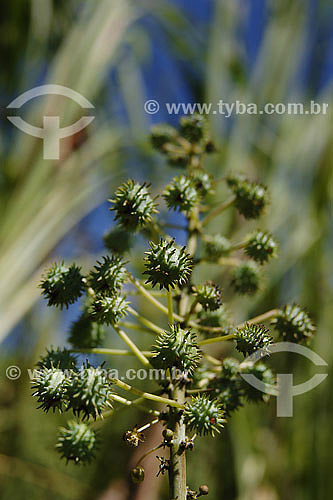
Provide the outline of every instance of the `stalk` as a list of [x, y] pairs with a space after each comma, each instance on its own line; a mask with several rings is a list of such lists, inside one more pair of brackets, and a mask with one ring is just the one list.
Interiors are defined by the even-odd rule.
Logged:
[[[172, 428], [174, 435], [170, 449], [169, 483], [170, 491], [170, 499], [185, 500], [187, 496], [186, 487], [187, 483], [186, 476], [186, 453], [182, 445], [186, 437], [186, 426], [182, 416], [182, 412], [175, 408], [170, 408], [173, 423]], [[193, 258], [195, 254], [197, 246], [197, 234], [198, 212], [193, 211], [188, 223], [188, 234], [187, 251]], [[181, 293], [178, 309], [178, 314], [182, 317], [187, 319], [182, 323], [185, 325], [189, 318], [189, 300], [190, 296], [186, 287]], [[186, 398], [184, 386], [176, 385], [171, 392], [171, 396], [174, 401], [183, 406]]]

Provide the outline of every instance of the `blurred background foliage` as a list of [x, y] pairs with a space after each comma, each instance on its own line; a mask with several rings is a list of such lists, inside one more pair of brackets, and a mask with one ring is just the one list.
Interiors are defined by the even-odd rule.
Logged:
[[[165, 121], [175, 124], [179, 117], [166, 114], [164, 102], [235, 102], [307, 102], [312, 99], [330, 104], [329, 115], [297, 116], [290, 115], [210, 117], [218, 145], [218, 153], [208, 166], [219, 178], [227, 171], [243, 171], [269, 185], [271, 192], [271, 209], [261, 223], [280, 239], [280, 259], [270, 266], [262, 292], [253, 299], [233, 299], [229, 305], [235, 320], [242, 320], [293, 299], [310, 309], [319, 327], [313, 348], [332, 366], [331, 326], [333, 319], [332, 285], [332, 236], [331, 215], [333, 151], [332, 146], [333, 6], [329, 0], [168, 0], [119, 1], [115, 0], [17, 0], [2, 4], [0, 26], [0, 54], [3, 69], [0, 76], [1, 121], [0, 154], [0, 337], [1, 343], [0, 426], [0, 499], [99, 499], [103, 500], [138, 499], [152, 500], [165, 498], [165, 480], [155, 478], [157, 463], [148, 461], [149, 477], [138, 490], [129, 485], [126, 474], [134, 454], [122, 444], [120, 436], [128, 428], [142, 421], [142, 415], [125, 412], [102, 427], [103, 446], [95, 463], [85, 469], [64, 465], [54, 451], [56, 426], [65, 420], [57, 415], [46, 416], [35, 409], [26, 375], [13, 383], [4, 376], [8, 364], [30, 369], [46, 345], [64, 345], [65, 333], [78, 310], [61, 313], [49, 311], [39, 297], [38, 283], [43, 269], [51, 259], [75, 259], [85, 267], [103, 252], [101, 237], [113, 222], [105, 201], [123, 178], [151, 179], [156, 194], [173, 173], [151, 149], [147, 137], [150, 124]], [[189, 483], [193, 488], [206, 481], [210, 486], [210, 498], [230, 500], [324, 500], [332, 498], [333, 398], [330, 376], [319, 388], [294, 400], [294, 419], [276, 419], [274, 400], [266, 407], [247, 407], [236, 414], [219, 439], [202, 439], [189, 459]], [[42, 141], [20, 133], [6, 119], [6, 105], [20, 93], [42, 83], [57, 83], [73, 88], [94, 103], [96, 118], [88, 130], [62, 141], [60, 161], [42, 160]], [[39, 125], [42, 116], [56, 110], [65, 126], [80, 117], [78, 107], [55, 95], [33, 101], [24, 107], [26, 121]], [[242, 224], [228, 213], [211, 224], [211, 230], [238, 238], [245, 232]], [[277, 361], [285, 368], [292, 367], [296, 381], [304, 381], [315, 372], [312, 365], [292, 356]], [[142, 109], [145, 99], [157, 99], [161, 105], [160, 113], [148, 117]], [[216, 267], [207, 272], [223, 284], [223, 273]], [[177, 231], [174, 236], [181, 242], [183, 235]], [[222, 187], [216, 198], [225, 196]]]

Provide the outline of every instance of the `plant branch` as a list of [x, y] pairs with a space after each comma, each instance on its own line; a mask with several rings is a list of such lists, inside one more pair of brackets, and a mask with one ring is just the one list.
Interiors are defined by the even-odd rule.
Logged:
[[233, 195], [227, 200], [221, 204], [219, 205], [207, 215], [204, 218], [201, 223], [201, 226], [204, 227], [213, 219], [233, 204], [236, 198], [237, 197]]
[[149, 328], [151, 330], [158, 334], [160, 334], [164, 333], [164, 330], [140, 314], [131, 307], [129, 305], [128, 310], [134, 317], [135, 317], [143, 324]]
[[[130, 281], [146, 299], [158, 309], [164, 313], [164, 314], [168, 315], [168, 308], [159, 302], [155, 297], [151, 295], [151, 293], [142, 286], [134, 277], [130, 276]], [[174, 318], [178, 321], [183, 321], [182, 317], [174, 313]]]
[[248, 320], [237, 325], [236, 328], [240, 328], [244, 326], [248, 323], [251, 324], [255, 324], [263, 322], [267, 320], [276, 316], [279, 311], [279, 309], [272, 309], [262, 314]]
[[224, 341], [233, 340], [235, 337], [235, 335], [231, 334], [230, 335], [226, 335], [203, 340], [203, 341], [198, 342], [199, 345], [206, 345], [210, 344]]
[[172, 290], [170, 286], [169, 286], [167, 294], [168, 302], [168, 320], [170, 325], [173, 325], [174, 320], [173, 309], [172, 294]]
[[148, 360], [142, 352], [136, 345], [128, 336], [125, 332], [116, 326], [114, 326], [114, 329], [122, 340], [123, 340], [133, 353], [141, 362], [144, 366], [150, 366], [150, 364]]
[[[107, 355], [124, 356], [130, 356], [134, 355], [134, 352], [121, 349], [96, 348], [84, 348], [80, 349], [71, 349], [70, 352], [80, 353], [99, 354]], [[153, 355], [151, 351], [141, 351], [143, 355], [147, 357], [151, 357]]]
[[184, 408], [184, 404], [180, 404], [176, 401], [172, 399], [165, 398], [160, 396], [142, 391], [116, 378], [112, 378], [111, 381], [117, 386], [127, 391], [137, 395], [143, 398], [164, 404], [174, 407], [182, 409]]

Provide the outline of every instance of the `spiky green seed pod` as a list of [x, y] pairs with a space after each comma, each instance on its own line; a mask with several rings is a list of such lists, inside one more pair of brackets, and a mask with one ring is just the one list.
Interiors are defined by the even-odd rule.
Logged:
[[81, 370], [77, 372], [73, 372], [66, 386], [66, 397], [68, 400], [68, 408], [73, 410], [74, 415], [80, 417], [81, 413], [83, 414], [82, 420], [87, 419], [91, 416], [95, 419], [107, 408], [112, 408], [110, 401], [112, 393], [105, 371], [100, 367], [95, 368], [87, 364], [83, 366]]
[[191, 157], [190, 156], [186, 151], [178, 151], [176, 152], [170, 151], [167, 152], [167, 157], [168, 163], [171, 167], [175, 167], [184, 168], [188, 166], [190, 162]]
[[75, 349], [85, 348], [83, 349], [100, 347], [103, 343], [105, 336], [105, 330], [103, 326], [93, 321], [91, 315], [87, 312], [83, 312], [77, 320], [73, 322], [70, 328], [69, 333], [68, 341]]
[[192, 143], [198, 143], [203, 139], [205, 131], [206, 124], [206, 120], [204, 116], [199, 114], [190, 115], [184, 116], [180, 119], [180, 132], [182, 136]]
[[163, 196], [169, 209], [178, 210], [185, 213], [189, 213], [200, 201], [200, 197], [191, 178], [182, 175], [174, 178], [170, 184], [164, 189]]
[[104, 244], [107, 249], [112, 253], [121, 255], [127, 252], [129, 252], [133, 245], [133, 235], [129, 232], [125, 230], [121, 227], [117, 226], [117, 227], [110, 229], [103, 237]]
[[243, 405], [242, 401], [243, 393], [241, 386], [240, 367], [239, 362], [233, 358], [225, 358], [222, 365], [221, 373], [213, 379], [209, 387], [213, 389], [213, 393], [222, 405], [227, 415], [229, 415]]
[[[222, 327], [227, 331], [230, 327], [230, 322], [229, 313], [223, 305], [220, 308], [213, 311], [208, 311], [210, 310], [205, 311], [204, 309], [199, 312], [198, 316], [200, 324], [204, 326], [213, 327]], [[218, 334], [221, 335], [221, 333]]]
[[136, 231], [142, 228], [152, 221], [152, 217], [157, 212], [156, 207], [157, 207], [150, 195], [149, 186], [145, 183], [141, 184], [137, 183], [133, 180], [129, 180], [117, 189], [114, 201], [110, 200], [115, 205], [109, 209], [116, 212], [115, 218], [121, 225], [125, 229], [129, 231]]
[[270, 322], [279, 333], [280, 337], [285, 341], [300, 343], [308, 343], [314, 334], [316, 330], [315, 326], [307, 312], [298, 305], [296, 304], [286, 304], [283, 309], [278, 311], [277, 316]]
[[95, 322], [108, 325], [112, 325], [116, 324], [119, 320], [127, 314], [129, 302], [125, 300], [125, 298], [119, 295], [114, 294], [110, 296], [97, 296], [91, 306], [90, 311], [91, 317]]
[[228, 357], [223, 360], [221, 373], [224, 379], [225, 378], [238, 378], [240, 370], [240, 364], [238, 360], [234, 358], [230, 357]]
[[32, 388], [34, 391], [32, 395], [37, 398], [38, 402], [41, 403], [38, 407], [47, 412], [51, 409], [54, 411], [57, 410], [62, 413], [64, 405], [64, 398], [67, 381], [66, 375], [62, 370], [54, 368], [42, 368], [35, 373]]
[[245, 356], [253, 353], [260, 349], [269, 352], [269, 345], [272, 343], [273, 339], [269, 334], [269, 331], [262, 325], [256, 325], [247, 323], [244, 327], [239, 329], [235, 332], [236, 342], [236, 349], [240, 352]]
[[213, 282], [210, 281], [196, 287], [195, 292], [196, 300], [200, 303], [204, 310], [208, 310], [213, 311], [219, 309], [222, 303], [222, 296], [221, 291], [218, 286]]
[[241, 294], [247, 294], [251, 295], [257, 292], [259, 288], [260, 278], [260, 271], [258, 267], [255, 262], [249, 261], [250, 262], [245, 262], [234, 268], [232, 274], [232, 278], [231, 283], [237, 293]]
[[210, 175], [203, 171], [199, 169], [195, 169], [191, 174], [190, 177], [196, 189], [201, 196], [204, 197], [208, 194], [213, 192], [212, 183], [212, 179]]
[[173, 127], [167, 124], [157, 124], [159, 125], [154, 125], [151, 129], [150, 137], [153, 148], [161, 152], [165, 152], [164, 146], [169, 143], [174, 143], [178, 136], [178, 130]]
[[227, 184], [231, 189], [235, 189], [240, 185], [245, 182], [247, 182], [247, 179], [245, 175], [240, 173], [235, 173], [227, 176], [226, 180]]
[[95, 452], [98, 446], [98, 442], [95, 433], [88, 425], [74, 421], [69, 421], [66, 428], [62, 426], [59, 430], [59, 434], [56, 448], [60, 455], [68, 461], [73, 461], [76, 465], [89, 463], [95, 456]]
[[191, 257], [186, 251], [185, 247], [181, 248], [177, 247], [174, 240], [168, 241], [161, 239], [160, 243], [157, 244], [153, 242], [150, 243], [151, 248], [147, 253], [146, 251], [145, 263], [147, 270], [143, 273], [149, 276], [146, 283], [152, 283], [152, 287], [159, 283], [160, 289], [165, 288], [168, 290], [169, 287], [173, 288], [177, 285], [181, 286], [187, 282], [191, 274], [193, 265]]
[[204, 251], [205, 259], [209, 261], [215, 262], [221, 257], [225, 256], [229, 253], [231, 248], [231, 244], [230, 240], [226, 238], [219, 234], [211, 236], [206, 236], [204, 244]]
[[101, 295], [108, 294], [108, 295], [119, 290], [127, 278], [127, 271], [125, 267], [125, 263], [117, 256], [103, 256], [103, 262], [97, 261], [97, 264], [87, 277], [88, 284], [96, 293]]
[[43, 355], [37, 364], [38, 368], [44, 368], [51, 369], [55, 368], [61, 370], [65, 370], [76, 369], [76, 362], [77, 362], [76, 358], [68, 349], [64, 348], [60, 349], [61, 348], [53, 349], [51, 346], [51, 349], [47, 349], [47, 353], [44, 357]]
[[[275, 378], [273, 373], [269, 367], [262, 362], [255, 363], [251, 362], [245, 362], [240, 365], [240, 372], [253, 375], [262, 382], [270, 386], [275, 384]], [[246, 380], [242, 379], [242, 386], [243, 392], [248, 401], [257, 402], [263, 401], [267, 402], [269, 398], [268, 394], [262, 392], [246, 382]]]
[[69, 305], [74, 303], [82, 294], [84, 290], [84, 285], [83, 276], [81, 275], [80, 268], [73, 264], [69, 267], [65, 266], [64, 262], [59, 264], [55, 263], [47, 272], [43, 278], [40, 286], [42, 289], [42, 293], [48, 301], [48, 306], [56, 306], [62, 308], [65, 306], [67, 309]]
[[191, 402], [185, 404], [184, 419], [189, 429], [194, 431], [199, 435], [207, 435], [209, 434], [213, 436], [223, 428], [223, 424], [226, 422], [224, 418], [224, 412], [220, 403], [216, 400], [211, 400], [201, 394], [192, 398]]
[[216, 397], [221, 404], [225, 412], [226, 416], [230, 416], [233, 412], [237, 410], [243, 406], [243, 398], [244, 394], [242, 389], [240, 380], [232, 379], [223, 379], [222, 377], [218, 377], [213, 385], [213, 388], [215, 385], [215, 391]]
[[201, 357], [201, 353], [196, 339], [196, 335], [189, 330], [183, 330], [178, 323], [170, 326], [170, 331], [166, 331], [158, 337], [154, 346], [153, 347], [153, 356], [150, 360], [153, 366], [160, 369], [176, 368], [191, 375], [199, 364]]
[[271, 234], [263, 231], [258, 230], [249, 237], [245, 249], [245, 251], [249, 257], [262, 264], [268, 261], [271, 257], [276, 257], [277, 251], [277, 241], [273, 238]]
[[240, 176], [228, 177], [227, 183], [232, 190], [236, 197], [235, 205], [239, 212], [247, 219], [252, 219], [257, 218], [262, 214], [264, 209], [268, 203], [268, 199], [267, 188], [263, 185], [251, 182]]

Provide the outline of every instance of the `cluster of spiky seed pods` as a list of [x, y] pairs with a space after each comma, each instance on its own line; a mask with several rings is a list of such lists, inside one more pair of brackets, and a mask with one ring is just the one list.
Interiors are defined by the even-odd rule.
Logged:
[[[41, 284], [42, 292], [49, 304], [63, 309], [81, 299], [81, 313], [68, 332], [69, 349], [52, 349], [39, 361], [33, 388], [40, 409], [67, 412], [71, 410], [76, 418], [60, 429], [57, 448], [62, 457], [77, 464], [88, 463], [95, 455], [99, 440], [92, 426], [95, 420], [115, 414], [118, 404], [135, 405], [135, 400], [118, 395], [119, 389], [140, 395], [140, 408], [154, 414], [154, 420], [141, 428], [135, 427], [124, 432], [124, 441], [138, 447], [145, 438], [144, 430], [159, 422], [164, 426], [160, 445], [170, 449], [170, 460], [160, 457], [159, 472], [170, 474], [172, 486], [170, 496], [179, 500], [193, 499], [209, 494], [205, 484], [196, 491], [183, 487], [173, 476], [178, 456], [193, 448], [196, 436], [218, 435], [234, 411], [250, 401], [267, 401], [267, 396], [246, 384], [240, 374], [249, 372], [266, 384], [274, 384], [274, 374], [264, 362], [247, 361], [248, 356], [259, 350], [268, 353], [273, 340], [267, 324], [270, 319], [281, 340], [306, 343], [316, 330], [309, 316], [299, 305], [288, 305], [262, 315], [263, 325], [255, 318], [238, 326], [231, 320], [224, 303], [224, 294], [219, 285], [230, 288], [240, 295], [252, 295], [261, 288], [262, 265], [277, 255], [277, 241], [269, 232], [258, 229], [239, 243], [221, 234], [211, 234], [207, 229], [211, 220], [232, 207], [246, 219], [256, 219], [263, 213], [268, 202], [267, 188], [246, 178], [243, 174], [225, 176], [226, 188], [231, 190], [231, 198], [212, 208], [210, 204], [214, 197], [214, 179], [203, 169], [204, 154], [211, 154], [216, 150], [205, 117], [196, 115], [181, 118], [179, 130], [168, 125], [154, 126], [151, 135], [152, 146], [167, 157], [169, 165], [183, 169], [164, 189], [161, 197], [169, 211], [177, 210], [184, 218], [188, 240], [187, 245], [181, 247], [165, 231], [168, 225], [163, 219], [163, 205], [158, 206], [157, 196], [151, 195], [151, 185], [130, 180], [120, 186], [111, 201], [116, 223], [104, 237], [107, 254], [97, 261], [92, 269], [85, 273], [76, 265], [56, 264], [47, 271]], [[102, 366], [94, 367], [87, 362], [79, 369], [74, 352], [98, 353], [106, 335], [112, 331], [127, 344], [128, 351], [147, 367], [163, 370], [165, 376], [152, 393], [144, 392], [117, 379], [108, 377]], [[230, 266], [229, 281], [196, 283], [193, 271], [203, 263]], [[129, 261], [137, 233], [147, 236], [147, 252], [141, 259], [145, 269], [140, 278], [134, 277], [128, 270], [124, 255]], [[161, 326], [144, 316], [147, 310], [136, 311], [128, 298], [132, 288], [161, 312]], [[244, 359], [230, 358], [220, 359], [219, 353], [205, 352], [205, 345], [218, 345], [219, 342], [231, 342], [237, 356], [243, 355]], [[149, 352], [143, 351], [130, 337], [129, 330], [148, 331], [156, 336]], [[140, 482], [145, 476], [140, 461], [130, 474], [134, 482]], [[142, 407], [142, 399], [161, 405], [155, 409]], [[115, 356], [125, 352], [115, 349], [103, 349], [103, 353]], [[159, 287], [158, 297], [152, 293], [154, 287]]]

